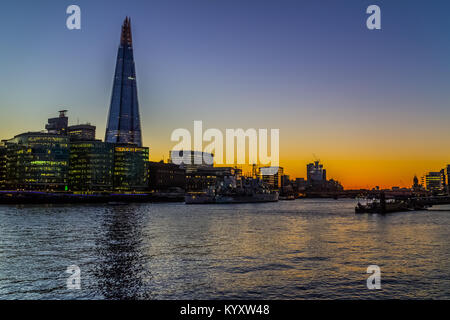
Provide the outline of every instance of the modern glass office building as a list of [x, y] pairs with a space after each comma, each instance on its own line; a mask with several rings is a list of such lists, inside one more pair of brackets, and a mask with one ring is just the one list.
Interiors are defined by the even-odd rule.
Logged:
[[149, 151], [148, 147], [136, 147], [128, 145], [116, 145], [114, 149], [114, 175], [113, 182], [115, 192], [136, 192], [148, 190], [148, 173]]
[[64, 191], [68, 191], [68, 174], [69, 152], [69, 137], [65, 135], [36, 132], [30, 132], [15, 136], [15, 137], [5, 142], [7, 155], [6, 164], [6, 178], [9, 188], [20, 190]]
[[113, 190], [113, 177], [114, 155], [114, 145], [110, 143], [106, 143], [99, 140], [93, 140], [91, 141], [72, 141], [70, 145], [69, 176], [69, 190], [75, 192], [81, 192], [85, 193], [94, 192], [107, 192]]
[[135, 66], [133, 54], [131, 27], [130, 19], [127, 17], [123, 23], [120, 44], [118, 52], [109, 113], [105, 137], [105, 142], [125, 144], [134, 144], [141, 148], [142, 144], [142, 138], [138, 102]]

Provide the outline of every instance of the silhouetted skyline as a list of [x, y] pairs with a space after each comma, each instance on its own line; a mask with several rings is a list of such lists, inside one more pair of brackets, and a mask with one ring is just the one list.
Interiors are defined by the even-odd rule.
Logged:
[[[139, 95], [143, 140], [151, 149], [150, 158], [156, 161], [165, 157], [173, 144], [169, 136], [175, 128], [191, 128], [193, 120], [203, 120], [205, 126], [213, 128], [280, 128], [280, 163], [291, 176], [306, 177], [305, 165], [317, 154], [323, 161], [329, 172], [347, 188], [371, 187], [410, 186], [413, 176], [440, 169], [446, 165], [450, 143], [448, 127], [450, 93], [447, 89], [450, 72], [450, 46], [447, 33], [450, 23], [446, 15], [450, 6], [447, 2], [401, 1], [379, 3], [382, 11], [382, 30], [368, 31], [365, 25], [367, 1], [266, 1], [262, 2], [193, 0], [189, 1], [76, 1], [82, 11], [82, 30], [68, 30], [65, 24], [67, 3], [56, 1], [35, 2], [20, 0], [4, 4], [0, 33], [5, 44], [0, 53], [0, 61], [4, 61], [0, 83], [0, 137], [7, 138], [22, 132], [40, 129], [43, 121], [60, 109], [68, 109], [72, 123], [88, 121], [97, 125], [100, 136], [106, 127], [105, 115], [110, 105], [112, 83], [120, 24], [127, 15], [132, 17], [135, 57], [138, 67]], [[34, 10], [22, 10], [30, 5]]]

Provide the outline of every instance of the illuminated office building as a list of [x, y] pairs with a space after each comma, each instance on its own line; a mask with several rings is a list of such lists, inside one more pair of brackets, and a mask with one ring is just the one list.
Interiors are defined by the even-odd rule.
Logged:
[[114, 148], [113, 144], [107, 143], [97, 140], [90, 141], [72, 141], [70, 145], [69, 176], [69, 189], [74, 192], [96, 192], [113, 191]]
[[10, 188], [21, 190], [65, 191], [68, 191], [68, 173], [69, 151], [69, 138], [65, 135], [35, 132], [30, 132], [15, 136], [15, 137], [5, 141], [7, 158], [6, 163], [6, 179]]
[[95, 140], [95, 133], [96, 127], [88, 124], [68, 126], [68, 133], [70, 140], [69, 181], [69, 189], [74, 192], [90, 193], [91, 192], [107, 192], [113, 190], [114, 145], [110, 143], [106, 143], [99, 140]]
[[445, 186], [445, 179], [444, 170], [439, 171], [441, 172], [430, 172], [426, 174], [423, 178], [423, 183], [427, 191], [433, 192], [434, 193], [438, 193], [444, 190]]
[[448, 195], [449, 193], [450, 195], [450, 164], [447, 164], [446, 168], [442, 170], [444, 171], [444, 172], [445, 190]]
[[282, 178], [281, 178], [284, 174], [284, 169], [281, 167], [262, 167], [260, 168], [259, 169], [259, 175], [262, 181], [268, 185], [271, 188], [276, 190], [282, 187]]
[[113, 187], [116, 192], [133, 192], [146, 191], [148, 188], [148, 172], [149, 150], [147, 147], [138, 147], [127, 145], [114, 145], [114, 158], [113, 181]]
[[120, 43], [117, 56], [116, 66], [111, 99], [107, 126], [105, 136], [105, 142], [124, 144], [134, 144], [141, 148], [142, 140], [139, 111], [136, 79], [135, 66], [133, 54], [131, 27], [130, 19], [127, 17], [123, 23]]

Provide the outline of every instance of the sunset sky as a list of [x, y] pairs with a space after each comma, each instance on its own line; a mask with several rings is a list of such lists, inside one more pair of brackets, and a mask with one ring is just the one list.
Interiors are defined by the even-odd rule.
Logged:
[[[43, 129], [48, 117], [56, 116], [61, 108], [68, 109], [69, 124], [89, 122], [97, 126], [97, 137], [103, 140], [108, 110], [121, 25], [126, 15], [131, 17], [139, 99], [144, 145], [149, 147], [152, 162], [168, 158], [169, 150], [176, 144], [169, 139], [173, 130], [179, 128], [193, 129], [193, 120], [202, 120], [205, 129], [254, 128], [280, 129], [280, 164], [292, 178], [306, 176], [306, 164], [319, 157], [327, 170], [328, 177], [341, 181], [346, 188], [411, 186], [414, 174], [420, 176], [427, 171], [438, 171], [450, 161], [450, 3], [446, 1], [376, 1], [228, 0], [72, 1], [54, 0], [30, 1], [16, 0], [2, 4], [0, 19], [2, 46], [0, 52], [0, 140], [23, 132]], [[382, 30], [371, 31], [366, 28], [366, 9], [371, 3], [381, 6]], [[67, 30], [66, 25], [66, 8], [72, 4], [80, 5], [82, 13], [81, 30]]]

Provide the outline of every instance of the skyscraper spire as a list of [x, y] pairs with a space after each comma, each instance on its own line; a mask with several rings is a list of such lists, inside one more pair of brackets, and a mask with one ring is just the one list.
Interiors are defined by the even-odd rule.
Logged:
[[132, 44], [131, 25], [131, 19], [128, 17], [126, 17], [123, 24], [122, 28], [121, 39], [121, 45], [125, 46], [126, 45], [131, 46]]
[[105, 142], [117, 143], [132, 144], [142, 147], [142, 140], [139, 111], [135, 67], [133, 52], [130, 17], [126, 17], [122, 26], [121, 39], [117, 56], [116, 66], [107, 126], [105, 136]]

